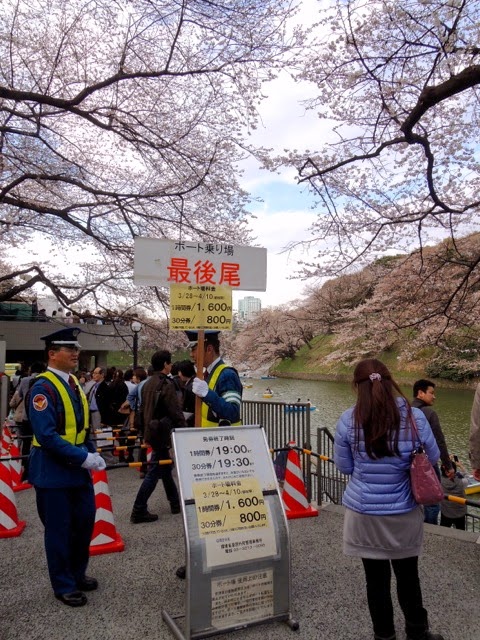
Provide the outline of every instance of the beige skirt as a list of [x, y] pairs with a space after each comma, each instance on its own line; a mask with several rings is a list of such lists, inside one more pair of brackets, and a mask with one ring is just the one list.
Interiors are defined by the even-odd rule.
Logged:
[[345, 555], [373, 559], [397, 559], [418, 556], [422, 553], [424, 527], [423, 526], [424, 517], [422, 508], [419, 506], [407, 513], [396, 515], [372, 515], [362, 514], [346, 508], [345, 512], [343, 536], [343, 549]]

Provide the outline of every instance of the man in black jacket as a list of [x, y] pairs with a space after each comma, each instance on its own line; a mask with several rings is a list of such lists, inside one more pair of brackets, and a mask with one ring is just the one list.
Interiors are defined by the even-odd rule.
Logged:
[[141, 410], [145, 429], [144, 438], [145, 442], [151, 444], [153, 451], [149, 467], [135, 500], [130, 520], [133, 523], [152, 522], [158, 520], [158, 515], [148, 512], [148, 500], [155, 489], [159, 479], [162, 479], [165, 491], [170, 504], [171, 513], [180, 513], [180, 501], [177, 487], [172, 475], [173, 463], [168, 465], [159, 465], [157, 461], [171, 459], [169, 450], [170, 446], [169, 436], [171, 428], [186, 427], [185, 420], [177, 395], [175, 387], [168, 376], [171, 369], [171, 353], [165, 350], [155, 352], [152, 357], [151, 362], [154, 372], [144, 385], [142, 389], [142, 399]]
[[[421, 379], [414, 383], [413, 390], [414, 399], [411, 406], [421, 409], [430, 424], [434, 436], [440, 451], [440, 457], [446, 471], [448, 477], [453, 477], [455, 473], [451, 462], [447, 446], [437, 413], [433, 410], [432, 406], [435, 401], [435, 384], [429, 380]], [[440, 511], [440, 504], [424, 506], [424, 522], [431, 524], [438, 524], [438, 515]], [[440, 479], [440, 471], [437, 463], [434, 468]]]

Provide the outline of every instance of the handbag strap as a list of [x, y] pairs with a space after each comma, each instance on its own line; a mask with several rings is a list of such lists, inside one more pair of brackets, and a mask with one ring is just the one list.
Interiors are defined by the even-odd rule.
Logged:
[[422, 446], [422, 444], [416, 423], [415, 419], [413, 415], [413, 413], [410, 409], [410, 415], [412, 430], [412, 450], [415, 450], [417, 447], [416, 442], [418, 439], [419, 446]]

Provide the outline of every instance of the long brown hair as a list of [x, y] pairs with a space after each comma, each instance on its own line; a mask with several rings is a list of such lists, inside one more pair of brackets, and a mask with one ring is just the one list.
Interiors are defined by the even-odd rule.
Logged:
[[355, 431], [355, 445], [357, 450], [361, 431], [363, 431], [366, 453], [371, 459], [400, 455], [398, 447], [400, 424], [400, 412], [396, 400], [398, 395], [405, 399], [408, 415], [412, 412], [407, 399], [391, 376], [387, 367], [380, 361], [376, 359], [364, 359], [355, 366], [353, 384], [357, 393], [357, 401], [353, 412]]

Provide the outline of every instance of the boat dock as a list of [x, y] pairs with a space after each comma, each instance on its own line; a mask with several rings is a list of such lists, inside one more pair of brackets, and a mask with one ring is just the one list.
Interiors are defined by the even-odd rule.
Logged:
[[[149, 509], [160, 516], [158, 521], [146, 524], [131, 524], [129, 518], [134, 499], [140, 483], [138, 471], [122, 468], [108, 472], [115, 525], [125, 544], [124, 552], [96, 556], [91, 559], [88, 574], [98, 578], [100, 585], [98, 591], [89, 593], [87, 606], [77, 609], [66, 607], [54, 598], [48, 578], [43, 543], [43, 530], [36, 511], [34, 489], [16, 493], [18, 516], [28, 524], [20, 537], [0, 539], [2, 577], [0, 595], [0, 640], [132, 640], [167, 640], [174, 637], [160, 615], [164, 607], [173, 615], [185, 613], [185, 582], [175, 576], [175, 569], [184, 562], [184, 549], [182, 515], [171, 515], [161, 482], [150, 499]], [[289, 520], [292, 565], [291, 574], [291, 613], [299, 623], [299, 631], [293, 631], [284, 623], [270, 623], [216, 636], [221, 640], [328, 640], [372, 640], [373, 634], [367, 608], [362, 564], [359, 560], [345, 557], [342, 552], [343, 507], [330, 505], [321, 509], [318, 517]], [[424, 553], [420, 560], [420, 571], [425, 605], [429, 613], [432, 631], [441, 633], [446, 640], [480, 640], [478, 608], [480, 592], [480, 537], [478, 533], [459, 532], [426, 524]], [[394, 597], [398, 640], [404, 640], [402, 616]]]

